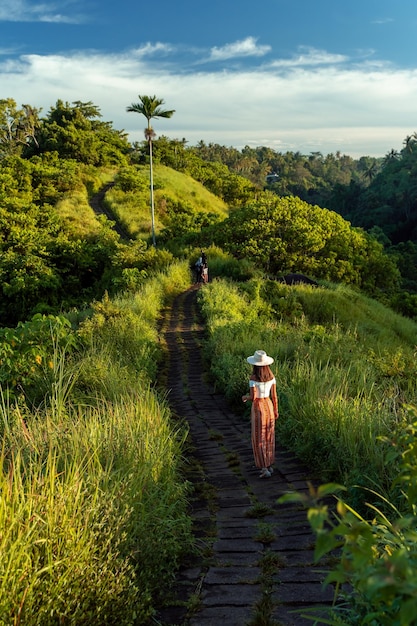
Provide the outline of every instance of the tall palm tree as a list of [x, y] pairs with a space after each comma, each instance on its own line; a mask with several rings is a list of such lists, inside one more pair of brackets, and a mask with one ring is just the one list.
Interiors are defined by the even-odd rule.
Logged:
[[165, 118], [169, 118], [174, 114], [175, 110], [164, 110], [162, 107], [165, 101], [154, 96], [139, 96], [139, 102], [127, 107], [127, 111], [139, 113], [145, 116], [147, 120], [147, 127], [144, 132], [145, 138], [149, 144], [150, 166], [150, 197], [151, 209], [152, 237], [153, 245], [156, 247], [154, 217], [154, 201], [153, 176], [152, 142], [156, 135], [151, 125], [151, 119]]

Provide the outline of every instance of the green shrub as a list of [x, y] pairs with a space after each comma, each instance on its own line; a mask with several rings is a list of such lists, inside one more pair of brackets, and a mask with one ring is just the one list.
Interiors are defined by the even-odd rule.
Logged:
[[309, 496], [298, 494], [283, 497], [281, 501], [296, 500], [308, 506], [308, 518], [316, 535], [315, 562], [331, 555], [333, 561], [336, 553], [340, 555], [326, 578], [326, 584], [336, 584], [335, 607], [327, 610], [320, 607], [320, 614], [310, 613], [316, 623], [335, 624], [367, 624], [382, 626], [415, 626], [417, 622], [416, 608], [417, 594], [417, 547], [416, 536], [417, 516], [415, 503], [417, 494], [417, 407], [410, 407], [407, 423], [400, 425], [395, 440], [389, 439], [390, 448], [384, 459], [384, 463], [395, 465], [397, 476], [392, 484], [388, 498], [368, 489], [366, 495], [368, 502], [368, 516], [359, 513], [338, 496], [336, 510], [322, 499], [341, 490], [334, 485], [324, 485], [315, 492], [311, 490]]
[[36, 314], [30, 321], [18, 324], [16, 328], [0, 328], [0, 384], [7, 393], [8, 397], [13, 399], [24, 394], [27, 403], [35, 406], [42, 401], [49, 385], [45, 382], [53, 375], [54, 364], [53, 355], [57, 349], [69, 350], [74, 349], [77, 343], [76, 335], [71, 328], [70, 322], [63, 316], [42, 315]]

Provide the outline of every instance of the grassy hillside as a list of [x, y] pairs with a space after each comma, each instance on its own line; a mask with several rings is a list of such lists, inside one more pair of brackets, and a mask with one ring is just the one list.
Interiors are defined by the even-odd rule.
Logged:
[[154, 176], [156, 208], [160, 208], [161, 212], [165, 200], [169, 199], [189, 205], [196, 211], [210, 212], [225, 218], [228, 213], [228, 208], [224, 201], [209, 191], [199, 182], [187, 175], [162, 165], [155, 166]]
[[100, 231], [102, 227], [96, 215], [90, 205], [87, 193], [81, 191], [72, 193], [71, 195], [59, 201], [56, 206], [56, 211], [64, 223], [66, 232], [71, 236], [79, 238], [84, 238], [93, 235], [97, 235]]
[[[228, 213], [228, 208], [224, 201], [207, 190], [203, 185], [187, 175], [162, 165], [155, 165], [154, 171], [155, 232], [158, 237], [163, 229], [172, 222], [176, 215], [183, 215], [196, 216], [200, 214], [212, 215], [224, 219]], [[149, 168], [144, 166], [130, 167], [128, 172], [124, 170], [116, 180], [116, 184], [106, 195], [107, 206], [120, 221], [133, 238], [149, 239], [151, 231], [150, 196], [149, 191]]]
[[415, 358], [417, 339], [417, 324], [395, 313], [381, 304], [347, 287], [335, 285], [317, 288], [305, 286], [291, 287], [272, 281], [252, 280], [241, 284], [216, 281], [200, 292], [202, 309], [206, 318], [209, 334], [206, 351], [217, 386], [242, 411], [241, 394], [246, 393], [250, 371], [245, 359], [257, 349], [264, 349], [275, 358], [274, 369], [278, 383], [281, 406], [278, 436], [326, 480], [336, 480], [350, 486], [354, 484], [379, 484], [384, 490], [396, 476], [396, 464], [387, 465], [385, 455], [392, 442], [409, 421], [407, 406], [415, 401], [417, 390], [417, 368]]
[[102, 226], [99, 221], [97, 216], [89, 203], [91, 195], [97, 193], [100, 188], [114, 179], [117, 170], [114, 168], [88, 168], [90, 175], [85, 174], [85, 185], [80, 185], [80, 188], [64, 195], [56, 204], [55, 209], [58, 215], [63, 222], [66, 233], [71, 237], [78, 238], [83, 238], [96, 235], [102, 230]]

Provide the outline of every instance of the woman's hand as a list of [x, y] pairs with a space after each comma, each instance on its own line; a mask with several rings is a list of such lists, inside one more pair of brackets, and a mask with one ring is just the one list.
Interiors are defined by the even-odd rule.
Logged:
[[244, 395], [242, 396], [242, 400], [245, 404], [249, 398], [249, 396], [248, 395]]

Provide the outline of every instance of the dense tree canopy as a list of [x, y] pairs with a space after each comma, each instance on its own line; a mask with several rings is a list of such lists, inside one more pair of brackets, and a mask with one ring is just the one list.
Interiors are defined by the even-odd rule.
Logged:
[[338, 214], [309, 204], [294, 197], [279, 198], [271, 194], [265, 194], [262, 198], [249, 204], [245, 207], [234, 211], [221, 227], [212, 232], [213, 240], [240, 259], [252, 259], [271, 274], [278, 275], [290, 272], [300, 272], [314, 277], [353, 284], [366, 288], [369, 294], [379, 288], [391, 290], [398, 286], [399, 274], [393, 261], [384, 253], [383, 246], [363, 231], [354, 228]]
[[55, 153], [28, 160], [15, 156], [4, 158], [0, 167], [0, 324], [16, 323], [37, 310], [47, 311], [59, 309], [65, 301], [70, 307], [82, 298], [87, 300], [99, 295], [95, 285], [111, 262], [117, 239], [108, 226], [104, 226], [92, 237], [75, 239], [68, 235], [53, 205], [68, 192], [84, 187], [82, 166], [74, 161], [59, 159]]
[[26, 104], [19, 110], [16, 103], [12, 98], [7, 99], [0, 99], [0, 158], [10, 155], [18, 155], [22, 153], [23, 149], [32, 146], [37, 146], [36, 134], [39, 130], [40, 124], [39, 116], [40, 110], [34, 108]]
[[408, 240], [417, 241], [417, 132], [405, 138], [402, 150], [390, 150], [384, 158], [364, 156], [357, 159], [339, 153], [323, 156], [319, 151], [306, 155], [296, 152], [277, 153], [269, 147], [245, 148], [241, 150], [202, 142], [190, 150], [204, 160], [226, 164], [232, 172], [238, 172], [261, 187], [266, 187], [280, 196], [292, 195], [308, 202], [337, 212], [347, 219], [354, 225], [370, 230], [377, 225], [388, 238], [387, 243], [395, 244]]
[[42, 119], [35, 133], [36, 142], [28, 144], [23, 154], [27, 157], [48, 152], [56, 152], [61, 158], [74, 159], [79, 162], [96, 166], [127, 163], [126, 159], [130, 149], [126, 134], [112, 128], [111, 122], [104, 122], [100, 120], [101, 116], [100, 110], [90, 102], [84, 103], [78, 101], [71, 104], [58, 100], [55, 106], [51, 108], [46, 117]]

